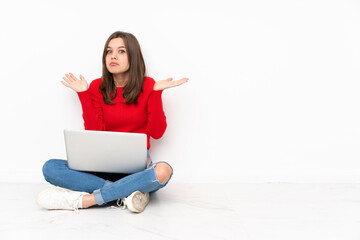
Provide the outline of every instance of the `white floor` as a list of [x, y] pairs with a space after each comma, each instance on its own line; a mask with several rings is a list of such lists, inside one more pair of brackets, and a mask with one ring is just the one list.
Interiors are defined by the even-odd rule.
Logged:
[[152, 196], [150, 203], [144, 212], [140, 214], [136, 214], [110, 206], [82, 210], [78, 213], [70, 211], [48, 211], [40, 209], [35, 203], [36, 193], [50, 185], [44, 184], [9, 184], [1, 183], [0, 208], [0, 239], [138, 239], [216, 239], [285, 240], [303, 239], [330, 240], [334, 239], [341, 240], [360, 240], [360, 184], [191, 184], [169, 183], [167, 187]]

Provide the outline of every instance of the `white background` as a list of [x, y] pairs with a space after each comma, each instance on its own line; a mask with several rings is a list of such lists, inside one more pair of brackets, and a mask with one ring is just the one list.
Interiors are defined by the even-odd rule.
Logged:
[[61, 85], [60, 80], [65, 73], [83, 74], [89, 82], [101, 76], [101, 59], [104, 43], [110, 34], [118, 30], [131, 32], [139, 39], [147, 65], [148, 75], [156, 79], [190, 77], [190, 82], [178, 88], [165, 90], [163, 100], [169, 128], [161, 140], [152, 140], [151, 155], [155, 161], [168, 161], [174, 168], [173, 181], [184, 182], [360, 182], [359, 144], [360, 124], [359, 104], [360, 70], [360, 1], [303, 1], [267, 0], [243, 1], [79, 1], [28, 1], [0, 0], [0, 22], [1, 116], [0, 120], [1, 132], [0, 182], [43, 182], [41, 167], [46, 160], [52, 158], [65, 158], [63, 128], [83, 129], [80, 104], [75, 93]]

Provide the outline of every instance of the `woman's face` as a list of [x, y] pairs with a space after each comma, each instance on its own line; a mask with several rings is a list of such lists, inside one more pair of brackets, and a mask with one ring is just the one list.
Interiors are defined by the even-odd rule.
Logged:
[[110, 41], [107, 48], [106, 58], [106, 66], [109, 72], [113, 74], [114, 75], [118, 74], [122, 74], [128, 71], [129, 67], [128, 54], [125, 47], [125, 44], [122, 38], [115, 38], [111, 40]]

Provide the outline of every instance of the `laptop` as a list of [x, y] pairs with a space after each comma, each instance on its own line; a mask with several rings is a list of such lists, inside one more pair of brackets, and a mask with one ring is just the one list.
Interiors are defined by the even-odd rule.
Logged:
[[146, 134], [138, 133], [130, 133], [101, 131], [79, 130], [69, 130], [65, 129], [64, 132], [66, 152], [69, 168], [74, 170], [96, 172], [119, 173], [129, 174], [141, 171], [146, 169], [147, 161], [147, 138]]

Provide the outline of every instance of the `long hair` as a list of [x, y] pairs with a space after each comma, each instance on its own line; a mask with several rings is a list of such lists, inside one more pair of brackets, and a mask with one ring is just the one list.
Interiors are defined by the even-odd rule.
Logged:
[[102, 81], [100, 86], [100, 90], [103, 96], [104, 102], [108, 104], [114, 104], [113, 100], [117, 94], [115, 82], [112, 73], [109, 72], [106, 65], [106, 61], [107, 49], [110, 41], [115, 38], [122, 38], [125, 44], [126, 51], [128, 56], [129, 66], [128, 72], [129, 74], [129, 78], [125, 84], [122, 93], [126, 103], [137, 103], [138, 97], [142, 90], [146, 71], [145, 63], [143, 57], [140, 46], [135, 36], [130, 33], [118, 31], [110, 35], [105, 44], [103, 53], [102, 62]]

